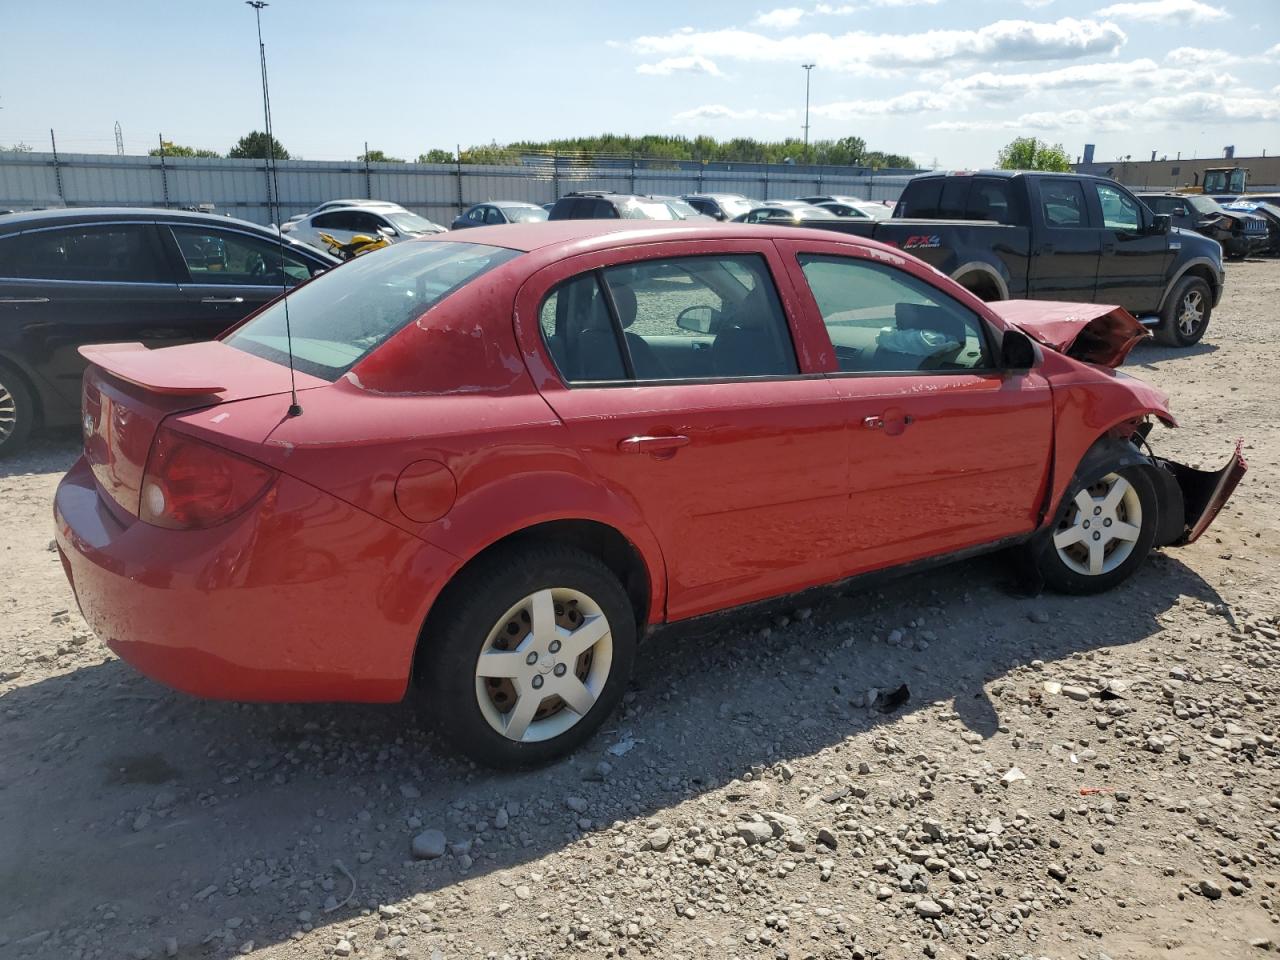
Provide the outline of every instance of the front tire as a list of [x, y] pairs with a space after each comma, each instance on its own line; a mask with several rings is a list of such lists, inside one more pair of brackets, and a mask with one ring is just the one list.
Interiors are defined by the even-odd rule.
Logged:
[[1059, 592], [1074, 594], [1092, 594], [1111, 589], [1130, 577], [1146, 559], [1153, 545], [1158, 524], [1158, 501], [1155, 488], [1144, 467], [1132, 466], [1102, 473], [1069, 491], [1053, 525], [1042, 533], [1034, 551], [1037, 565], [1046, 583]]
[[597, 557], [576, 548], [560, 544], [528, 545], [501, 549], [477, 562], [452, 583], [431, 615], [418, 655], [417, 674], [421, 677], [433, 720], [448, 746], [486, 766], [509, 767], [542, 763], [570, 752], [587, 740], [618, 705], [633, 669], [637, 634], [636, 616], [619, 579]]
[[1156, 338], [1165, 345], [1183, 347], [1194, 345], [1202, 338], [1209, 322], [1212, 310], [1212, 296], [1208, 283], [1200, 277], [1185, 277], [1178, 283], [1162, 311], [1162, 319], [1155, 331]]
[[22, 378], [9, 367], [0, 363], [0, 458], [14, 454], [25, 445], [35, 421], [34, 401]]

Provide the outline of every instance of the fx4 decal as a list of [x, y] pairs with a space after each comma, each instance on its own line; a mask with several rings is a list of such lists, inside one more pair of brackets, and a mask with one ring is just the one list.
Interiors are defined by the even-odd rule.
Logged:
[[906, 238], [902, 244], [902, 249], [906, 250], [913, 249], [936, 248], [941, 246], [941, 239], [939, 235], [914, 235]]

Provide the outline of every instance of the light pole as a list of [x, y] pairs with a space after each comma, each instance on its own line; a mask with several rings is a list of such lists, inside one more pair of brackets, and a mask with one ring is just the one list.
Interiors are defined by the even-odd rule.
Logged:
[[805, 114], [804, 131], [804, 150], [806, 163], [809, 159], [809, 133], [810, 127], [809, 116], [810, 94], [810, 84], [811, 70], [817, 65], [812, 63], [801, 65], [806, 72]]
[[268, 210], [268, 215], [278, 222], [278, 189], [273, 190], [273, 177], [275, 170], [274, 140], [271, 122], [269, 99], [269, 87], [264, 45], [261, 30], [261, 10], [269, 5], [265, 0], [245, 0], [246, 4], [252, 7], [255, 11], [260, 58], [260, 66], [264, 112], [264, 126], [267, 145], [267, 158], [268, 162], [266, 171]]

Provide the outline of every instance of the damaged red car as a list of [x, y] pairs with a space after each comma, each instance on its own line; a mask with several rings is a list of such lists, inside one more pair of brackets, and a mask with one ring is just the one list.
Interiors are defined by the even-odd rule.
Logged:
[[397, 701], [413, 688], [425, 698], [450, 744], [491, 765], [542, 761], [581, 744], [620, 701], [644, 634], [657, 626], [872, 574], [1017, 546], [1052, 588], [1081, 595], [1114, 587], [1133, 574], [1153, 548], [1190, 542], [1202, 533], [1245, 471], [1239, 452], [1217, 473], [1167, 462], [1148, 447], [1152, 425], [1175, 426], [1164, 394], [1114, 369], [1146, 329], [1117, 307], [1032, 302], [985, 303], [915, 258], [869, 240], [791, 227], [569, 221], [479, 229], [397, 245], [315, 278], [213, 342], [151, 350], [128, 344], [84, 348], [83, 455], [57, 488], [56, 543], [85, 619], [112, 650], [158, 681], [199, 696], [264, 701]]

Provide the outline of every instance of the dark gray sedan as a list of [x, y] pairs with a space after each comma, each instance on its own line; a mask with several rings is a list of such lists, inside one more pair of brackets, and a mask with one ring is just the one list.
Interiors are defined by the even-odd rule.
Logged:
[[146, 208], [83, 208], [0, 215], [0, 457], [19, 448], [35, 425], [58, 426], [78, 423], [84, 361], [77, 352], [81, 345], [111, 342], [139, 342], [155, 347], [212, 339], [285, 290], [341, 263], [327, 254], [247, 221], [198, 213]]

